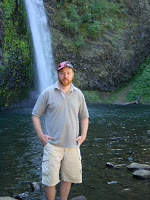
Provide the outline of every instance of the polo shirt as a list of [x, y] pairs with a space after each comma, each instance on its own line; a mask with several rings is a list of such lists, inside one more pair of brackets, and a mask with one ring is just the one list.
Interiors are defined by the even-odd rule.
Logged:
[[42, 117], [41, 116], [44, 112], [45, 118], [45, 124], [44, 133], [49, 136], [54, 137], [54, 140], [49, 140], [50, 143], [57, 146], [64, 147], [76, 147], [78, 143], [74, 140], [79, 136], [79, 119], [86, 118], [90, 117], [88, 111], [84, 97], [81, 91], [72, 84], [71, 88], [64, 98], [63, 94], [62, 96], [62, 92], [58, 87], [58, 83], [56, 82], [55, 84], [49, 87], [43, 91], [37, 100], [37, 101], [33, 109], [32, 114], [38, 117]]

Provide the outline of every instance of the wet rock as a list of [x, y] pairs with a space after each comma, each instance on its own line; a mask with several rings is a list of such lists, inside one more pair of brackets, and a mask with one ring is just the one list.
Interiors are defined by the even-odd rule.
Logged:
[[34, 183], [30, 183], [30, 187], [32, 191], [39, 190], [40, 190], [41, 186], [41, 183], [39, 182], [32, 182]]
[[133, 173], [133, 177], [140, 179], [150, 179], [150, 171], [148, 170], [137, 170]]
[[106, 167], [110, 168], [119, 169], [117, 166], [112, 163], [107, 162], [106, 165]]
[[108, 162], [106, 163], [106, 167], [110, 168], [119, 169], [124, 166], [126, 166], [126, 164], [122, 164], [116, 165], [112, 163]]
[[56, 197], [55, 200], [60, 200], [60, 197]]
[[70, 199], [73, 200], [86, 200], [86, 198], [85, 197], [81, 195], [82, 196], [75, 197]]
[[148, 169], [146, 170], [150, 169], [150, 165], [144, 164], [134, 163], [132, 163], [128, 166], [126, 167], [130, 170], [143, 169]]
[[21, 200], [28, 197], [28, 192], [24, 192], [26, 193], [16, 194], [18, 195], [13, 195], [14, 198], [17, 199]]
[[128, 157], [128, 159], [131, 163], [133, 161], [133, 157]]
[[111, 184], [115, 184], [119, 182], [115, 181], [110, 181], [112, 182], [108, 182], [106, 183], [110, 185]]
[[148, 129], [147, 134], [150, 135], [150, 130], [149, 131]]
[[[85, 197], [81, 195], [82, 196], [75, 197], [70, 199], [73, 200], [86, 200], [86, 198]], [[60, 197], [56, 197], [55, 200], [60, 200]]]
[[7, 196], [5, 197], [0, 197], [0, 200], [15, 200], [17, 199]]

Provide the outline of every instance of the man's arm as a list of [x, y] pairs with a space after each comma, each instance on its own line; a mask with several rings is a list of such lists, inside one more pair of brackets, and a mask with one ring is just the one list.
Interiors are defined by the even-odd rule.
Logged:
[[80, 121], [81, 132], [81, 136], [77, 137], [76, 140], [77, 141], [81, 144], [80, 145], [83, 143], [86, 138], [87, 134], [88, 127], [89, 121], [89, 119], [87, 118], [82, 118]]
[[48, 143], [48, 139], [54, 140], [52, 139], [55, 139], [49, 136], [44, 134], [43, 130], [42, 130], [40, 117], [38, 117], [34, 115], [32, 115], [32, 120], [34, 127], [35, 130], [39, 138], [43, 145], [46, 145]]

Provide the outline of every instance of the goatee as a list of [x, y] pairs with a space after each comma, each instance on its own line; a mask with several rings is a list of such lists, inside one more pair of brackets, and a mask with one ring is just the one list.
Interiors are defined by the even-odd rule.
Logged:
[[70, 82], [68, 79], [64, 79], [60, 80], [59, 78], [59, 82], [64, 86], [67, 86], [71, 84], [71, 80]]

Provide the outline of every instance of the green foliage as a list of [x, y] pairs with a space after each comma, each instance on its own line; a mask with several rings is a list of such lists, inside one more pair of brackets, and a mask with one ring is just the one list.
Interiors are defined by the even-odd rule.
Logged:
[[77, 35], [75, 38], [75, 44], [77, 48], [83, 45], [84, 43], [84, 39], [82, 35]]
[[66, 31], [71, 33], [74, 34], [74, 32], [77, 33], [79, 32], [79, 26], [81, 22], [81, 20], [79, 16], [78, 15], [77, 11], [77, 7], [76, 5], [68, 4], [64, 4], [65, 8], [65, 9], [60, 8], [58, 18], [57, 16], [58, 22], [61, 22], [61, 24], [66, 30]]
[[86, 102], [89, 103], [113, 103], [114, 101], [114, 94], [113, 94], [110, 92], [93, 91], [92, 91], [83, 91], [83, 93], [85, 97]]
[[94, 37], [95, 39], [98, 34], [102, 29], [102, 24], [98, 21], [93, 21], [93, 23], [92, 24], [88, 24], [87, 27], [88, 32], [91, 36], [92, 34], [93, 39]]
[[83, 91], [83, 93], [85, 97], [87, 103], [101, 103], [102, 102], [100, 98], [96, 92], [97, 91]]
[[4, 7], [3, 5], [4, 9], [5, 17], [7, 19], [11, 17], [14, 11], [16, 6], [16, 2], [13, 0], [4, 0]]
[[137, 72], [134, 78], [135, 80], [135, 82], [132, 88], [128, 93], [127, 95], [127, 99], [130, 101], [134, 101], [135, 100], [140, 96], [140, 101], [143, 102], [150, 103], [150, 56], [149, 56], [146, 61], [140, 68]]
[[[58, 11], [56, 15], [57, 22], [61, 25], [63, 33], [72, 38], [77, 46], [77, 48], [84, 45], [84, 41], [87, 39], [96, 39], [107, 29], [115, 30], [115, 28], [119, 28], [120, 27], [125, 26], [125, 24], [123, 20], [125, 13], [123, 9], [123, 5], [121, 1], [114, 1], [112, 2], [108, 0], [100, 0], [102, 1], [96, 0], [73, 0], [71, 1], [67, 0], [63, 0], [65, 1], [59, 1], [58, 6], [57, 4]], [[83, 38], [81, 43], [76, 43], [76, 38], [78, 35], [78, 38]]]
[[32, 80], [33, 74], [33, 70], [31, 64], [31, 58], [29, 44], [27, 29], [26, 24], [24, 20], [24, 16], [22, 14], [19, 9], [18, 1], [16, 0], [4, 0], [3, 6], [5, 19], [4, 24], [5, 31], [4, 35], [5, 35], [4, 39], [3, 54], [4, 64], [0, 66], [1, 81], [0, 88], [0, 106], [7, 106], [13, 103], [17, 100], [21, 100], [26, 97], [27, 97]]

